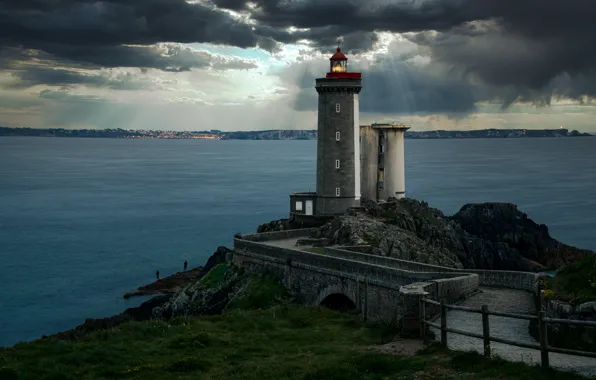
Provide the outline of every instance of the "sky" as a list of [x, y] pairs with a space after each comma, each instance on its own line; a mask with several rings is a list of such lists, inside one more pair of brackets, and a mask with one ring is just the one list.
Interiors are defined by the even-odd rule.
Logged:
[[412, 124], [412, 130], [508, 128], [566, 128], [595, 133], [596, 125], [596, 0], [217, 0], [0, 0], [0, 126], [43, 128], [107, 128], [173, 130], [209, 130], [316, 129], [317, 94], [314, 88], [315, 78], [324, 77], [338, 42], [349, 59], [349, 70], [363, 72], [363, 87], [360, 97], [361, 124], [392, 121]]

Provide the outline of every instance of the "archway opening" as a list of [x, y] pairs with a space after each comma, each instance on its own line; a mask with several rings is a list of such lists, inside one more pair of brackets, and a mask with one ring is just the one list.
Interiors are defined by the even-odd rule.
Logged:
[[321, 306], [328, 308], [332, 310], [343, 312], [346, 311], [355, 310], [356, 306], [350, 298], [343, 294], [335, 293], [328, 296], [321, 302]]

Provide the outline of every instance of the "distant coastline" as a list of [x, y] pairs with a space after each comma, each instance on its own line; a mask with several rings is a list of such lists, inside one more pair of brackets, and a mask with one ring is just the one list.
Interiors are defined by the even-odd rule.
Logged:
[[[177, 131], [112, 129], [96, 130], [91, 129], [73, 130], [59, 128], [55, 129], [14, 128], [0, 127], [0, 136], [64, 137], [105, 138], [148, 139], [194, 139], [217, 140], [315, 140], [317, 136], [317, 130], [273, 130], [225, 132], [220, 130], [198, 131]], [[594, 135], [562, 128], [557, 129], [543, 129], [539, 130], [529, 129], [490, 129], [463, 131], [457, 130], [413, 131], [406, 131], [406, 138], [413, 139], [441, 139], [484, 138], [518, 138], [541, 137], [590, 137]]]

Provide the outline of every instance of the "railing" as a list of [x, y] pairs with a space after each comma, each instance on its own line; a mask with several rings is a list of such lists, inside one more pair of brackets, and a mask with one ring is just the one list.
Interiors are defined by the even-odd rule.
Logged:
[[[425, 298], [421, 298], [420, 305], [420, 332], [422, 339], [426, 342], [428, 339], [426, 326], [430, 326], [440, 330], [440, 342], [443, 347], [447, 348], [447, 333], [453, 333], [483, 340], [484, 350], [484, 355], [489, 358], [491, 354], [491, 341], [524, 348], [540, 350], [541, 354], [541, 366], [544, 368], [549, 368], [549, 352], [565, 354], [585, 357], [596, 358], [596, 352], [591, 352], [559, 348], [548, 345], [547, 330], [548, 323], [555, 323], [567, 325], [587, 326], [596, 327], [596, 321], [587, 321], [563, 319], [545, 318], [545, 311], [539, 311], [538, 316], [489, 311], [488, 306], [484, 305], [479, 309], [454, 305], [447, 305], [444, 299], [439, 302]], [[521, 342], [490, 336], [489, 319], [490, 315], [509, 318], [533, 321], [538, 321], [539, 329], [539, 344]], [[482, 329], [483, 333], [479, 334], [448, 327], [447, 324], [447, 310], [458, 310], [482, 315]], [[440, 312], [440, 324], [434, 323], [426, 319], [426, 304], [439, 306]]]

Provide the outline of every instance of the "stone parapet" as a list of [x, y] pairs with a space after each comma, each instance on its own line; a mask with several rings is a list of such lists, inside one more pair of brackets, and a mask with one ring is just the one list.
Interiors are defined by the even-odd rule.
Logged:
[[538, 294], [538, 280], [541, 276], [537, 273], [514, 271], [502, 271], [490, 270], [468, 269], [459, 269], [440, 266], [393, 258], [366, 254], [348, 250], [343, 247], [331, 248], [333, 247], [325, 247], [325, 254], [338, 257], [342, 257], [374, 264], [418, 272], [451, 272], [475, 274], [479, 276], [480, 285], [488, 287], [497, 287], [523, 290]]
[[261, 233], [242, 235], [240, 240], [256, 241], [260, 242], [282, 240], [291, 239], [293, 238], [308, 237], [319, 228], [306, 228], [304, 229], [296, 229], [290, 230], [276, 231]]
[[[433, 266], [426, 269], [438, 269], [442, 271], [411, 271], [395, 265], [387, 265], [386, 258], [338, 249], [325, 249], [325, 253], [321, 254], [298, 249], [278, 247], [264, 242], [273, 240], [284, 239], [310, 235], [310, 230], [294, 230], [242, 236], [234, 239], [233, 262], [251, 273], [270, 273], [276, 277], [293, 293], [301, 296], [306, 304], [318, 305], [329, 295], [339, 293], [345, 295], [354, 303], [364, 319], [389, 321], [397, 318], [401, 320], [405, 335], [417, 334], [415, 327], [419, 321], [419, 310], [420, 297], [426, 296], [436, 300], [444, 298], [452, 304], [478, 289], [479, 275], [472, 273], [464, 273], [443, 270], [447, 268]], [[429, 315], [436, 312], [430, 308]]]

